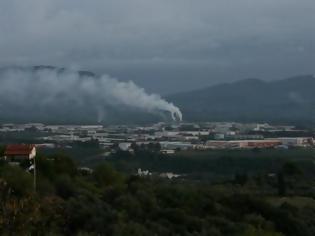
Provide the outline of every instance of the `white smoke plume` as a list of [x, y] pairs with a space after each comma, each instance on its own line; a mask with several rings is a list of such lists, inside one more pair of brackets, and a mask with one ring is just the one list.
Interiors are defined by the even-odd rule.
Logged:
[[48, 105], [55, 104], [62, 99], [63, 102], [68, 102], [80, 106], [86, 105], [86, 101], [90, 101], [89, 106], [94, 106], [99, 115], [98, 120], [101, 121], [106, 114], [105, 105], [109, 105], [114, 107], [118, 107], [122, 105], [137, 108], [151, 113], [162, 112], [169, 112], [173, 120], [182, 120], [182, 114], [179, 108], [163, 99], [159, 95], [146, 93], [144, 89], [139, 87], [131, 81], [127, 82], [121, 82], [107, 75], [96, 77], [91, 74], [85, 73], [83, 74], [79, 72], [71, 70], [42, 67], [43, 68], [14, 68], [3, 70], [0, 74], [0, 104], [5, 103], [12, 103], [22, 105], [28, 102], [32, 102], [34, 106], [42, 107]]

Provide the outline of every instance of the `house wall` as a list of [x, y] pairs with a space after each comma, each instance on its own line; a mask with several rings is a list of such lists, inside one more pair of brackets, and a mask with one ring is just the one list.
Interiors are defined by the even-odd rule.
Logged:
[[31, 159], [35, 158], [36, 154], [36, 148], [34, 147], [31, 152], [29, 156], [29, 159]]

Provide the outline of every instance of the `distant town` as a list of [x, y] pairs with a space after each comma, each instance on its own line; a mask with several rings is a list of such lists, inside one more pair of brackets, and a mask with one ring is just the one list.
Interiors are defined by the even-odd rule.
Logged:
[[175, 154], [177, 151], [196, 150], [223, 149], [244, 149], [277, 148], [287, 149], [293, 147], [313, 147], [315, 143], [312, 132], [308, 130], [298, 129], [294, 126], [280, 125], [271, 125], [267, 123], [246, 123], [224, 122], [188, 123], [160, 123], [143, 126], [136, 126], [118, 125], [114, 126], [92, 125], [47, 125], [40, 123], [16, 124], [4, 124], [0, 125], [0, 134], [2, 143], [8, 141], [5, 137], [11, 134], [38, 134], [29, 137], [37, 148], [54, 148], [59, 147], [68, 148], [72, 148], [74, 144], [80, 144], [96, 143], [100, 149], [104, 149], [104, 156], [109, 155], [119, 149], [123, 151], [133, 152], [134, 145], [145, 146], [154, 144], [159, 146], [160, 152], [169, 155]]

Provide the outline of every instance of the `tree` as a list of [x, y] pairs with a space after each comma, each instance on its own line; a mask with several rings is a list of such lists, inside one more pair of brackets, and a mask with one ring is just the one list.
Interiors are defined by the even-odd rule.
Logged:
[[0, 175], [7, 184], [7, 187], [11, 193], [12, 194], [19, 197], [25, 196], [33, 192], [33, 175], [28, 172], [17, 166], [11, 166], [7, 165], [2, 167], [0, 171]]
[[296, 163], [292, 162], [287, 162], [283, 165], [282, 170], [283, 174], [289, 176], [297, 176], [302, 174], [302, 172], [300, 168], [298, 167]]
[[57, 177], [55, 184], [56, 191], [59, 196], [66, 199], [71, 197], [75, 195], [76, 189], [72, 179], [68, 176], [66, 175], [62, 175]]
[[4, 145], [0, 145], [0, 157], [3, 157], [4, 155], [5, 150], [5, 146]]
[[95, 180], [98, 185], [103, 186], [113, 185], [114, 184], [121, 183], [123, 179], [121, 175], [110, 166], [108, 164], [104, 164], [97, 167], [96, 168], [93, 173], [94, 180]]
[[241, 174], [239, 174], [237, 173], [234, 178], [234, 182], [237, 184], [239, 184], [243, 186], [244, 185], [248, 182], [248, 177], [247, 173]]
[[287, 191], [287, 187], [284, 174], [283, 175], [283, 171], [282, 173], [281, 171], [277, 173], [277, 178], [278, 182], [277, 184], [278, 190], [278, 194], [281, 196], [285, 196]]
[[54, 163], [54, 167], [56, 174], [64, 174], [69, 175], [73, 177], [77, 172], [77, 169], [75, 164], [71, 158], [65, 155], [61, 154], [53, 156]]
[[37, 157], [36, 155], [36, 166], [38, 175], [43, 176], [49, 179], [49, 180], [53, 180], [54, 179], [56, 174], [57, 174], [54, 168], [55, 168], [55, 164], [53, 159], [50, 159], [43, 156], [38, 155]]

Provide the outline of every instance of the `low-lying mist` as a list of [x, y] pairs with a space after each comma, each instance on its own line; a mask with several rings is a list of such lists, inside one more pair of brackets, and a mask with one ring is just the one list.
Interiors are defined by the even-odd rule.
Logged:
[[158, 94], [148, 94], [144, 89], [139, 87], [132, 81], [126, 82], [122, 82], [107, 75], [95, 76], [91, 73], [75, 71], [70, 69], [63, 69], [51, 67], [15, 67], [0, 70], [0, 118], [5, 115], [8, 107], [14, 107], [30, 113], [39, 111], [42, 113], [49, 112], [57, 108], [75, 110], [75, 114], [88, 111], [95, 111], [90, 114], [96, 116], [95, 121], [102, 122], [106, 118], [107, 108], [120, 110], [126, 108], [139, 110], [153, 114], [158, 114], [164, 117], [167, 112], [173, 120], [182, 120], [182, 114], [179, 108], [163, 99]]

